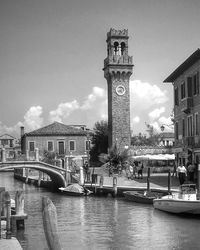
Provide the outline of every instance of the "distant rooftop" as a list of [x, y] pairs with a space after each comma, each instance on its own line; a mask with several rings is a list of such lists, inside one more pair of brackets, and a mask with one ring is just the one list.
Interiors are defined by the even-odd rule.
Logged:
[[87, 131], [86, 131], [81, 128], [77, 128], [73, 125], [67, 125], [57, 122], [55, 122], [51, 124], [41, 128], [25, 134], [25, 136], [51, 136], [56, 135], [54, 136], [61, 135], [76, 135], [83, 136], [87, 135]]
[[1, 139], [6, 140], [12, 140], [16, 139], [16, 138], [8, 134], [4, 134], [0, 136], [0, 140], [3, 140]]

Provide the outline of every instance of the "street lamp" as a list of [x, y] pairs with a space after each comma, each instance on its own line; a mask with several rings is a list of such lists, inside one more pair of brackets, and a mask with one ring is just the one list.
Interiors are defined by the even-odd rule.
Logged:
[[163, 124], [161, 127], [160, 127], [162, 132], [163, 132], [165, 128]]

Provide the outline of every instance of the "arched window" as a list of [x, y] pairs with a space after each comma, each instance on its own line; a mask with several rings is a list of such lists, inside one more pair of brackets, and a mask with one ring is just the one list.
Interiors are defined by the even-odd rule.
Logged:
[[119, 53], [119, 44], [120, 43], [116, 42], [114, 44], [114, 55], [118, 55]]
[[121, 55], [124, 55], [125, 53], [125, 43], [123, 41], [121, 44]]

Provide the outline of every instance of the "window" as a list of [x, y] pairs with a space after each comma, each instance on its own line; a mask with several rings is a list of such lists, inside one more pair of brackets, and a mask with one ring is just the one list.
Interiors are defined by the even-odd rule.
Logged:
[[195, 119], [194, 124], [195, 122], [194, 126], [195, 124], [195, 135], [198, 135], [199, 133], [199, 128], [198, 123], [199, 125], [198, 118], [198, 113], [195, 113], [194, 117]]
[[70, 141], [69, 142], [69, 150], [71, 151], [75, 151], [75, 142], [76, 141], [72, 140]]
[[85, 150], [88, 151], [90, 150], [90, 140], [86, 140], [85, 143]]
[[179, 106], [177, 105], [179, 105], [178, 92], [178, 88], [179, 87], [175, 88], [174, 93], [174, 101], [175, 105]]
[[114, 44], [114, 55], [119, 55], [119, 44], [120, 43], [116, 42]]
[[29, 151], [33, 151], [31, 152], [35, 151], [35, 142], [31, 141], [29, 143]]
[[193, 94], [195, 95], [199, 94], [199, 72], [197, 72], [193, 77]]
[[58, 144], [58, 149], [59, 155], [64, 155], [65, 154], [64, 145], [64, 141], [59, 141]]
[[185, 97], [185, 83], [184, 81], [181, 85], [181, 99], [184, 99]]
[[187, 77], [187, 93], [188, 95], [186, 96], [191, 97], [192, 97], [192, 77]]
[[185, 120], [183, 118], [182, 123], [182, 136], [185, 137]]
[[176, 122], [175, 125], [175, 137], [178, 141], [178, 122]]
[[192, 116], [188, 116], [187, 119], [187, 131], [188, 137], [193, 136], [193, 117]]
[[53, 141], [48, 141], [47, 144], [47, 150], [49, 151], [53, 151]]
[[125, 43], [123, 41], [121, 44], [121, 55], [124, 55], [125, 53]]
[[2, 139], [1, 142], [3, 146], [8, 145], [8, 140], [6, 139]]

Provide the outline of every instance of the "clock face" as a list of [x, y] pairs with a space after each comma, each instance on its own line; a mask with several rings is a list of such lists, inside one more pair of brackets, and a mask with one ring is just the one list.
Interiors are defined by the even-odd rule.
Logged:
[[124, 86], [122, 85], [118, 85], [116, 88], [116, 93], [119, 95], [124, 95], [125, 91], [126, 91]]

